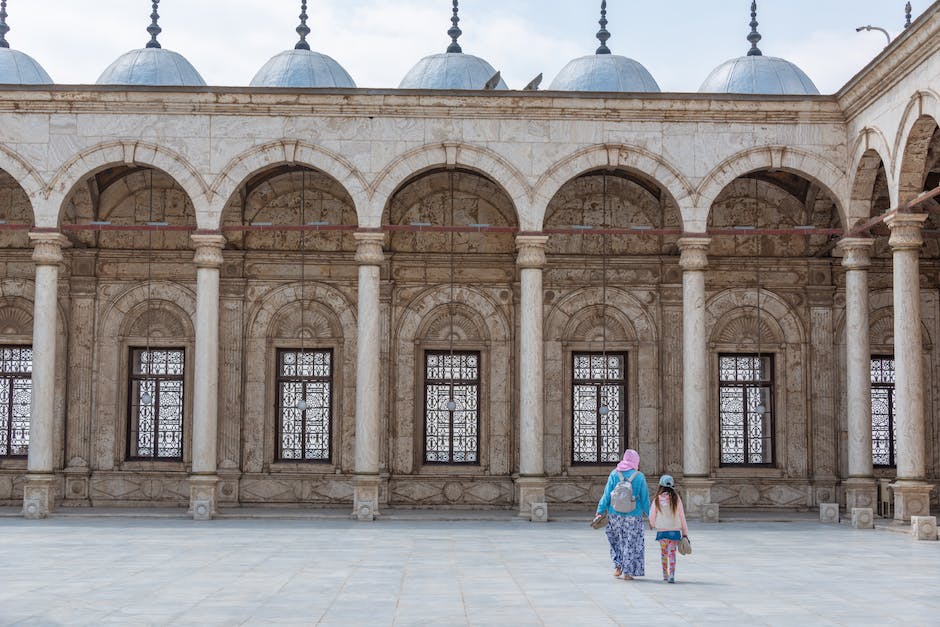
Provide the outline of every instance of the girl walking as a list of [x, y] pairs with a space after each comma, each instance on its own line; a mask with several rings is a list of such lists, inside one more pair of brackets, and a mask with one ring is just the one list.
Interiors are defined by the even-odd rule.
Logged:
[[[614, 565], [614, 576], [629, 580], [645, 574], [644, 564], [645, 556], [643, 516], [648, 516], [650, 512], [649, 493], [645, 476], [638, 470], [639, 456], [635, 450], [629, 449], [624, 453], [623, 459], [610, 474], [604, 493], [598, 504], [595, 521], [604, 514], [608, 514], [608, 523], [605, 530], [610, 546], [610, 555]], [[612, 506], [612, 494], [620, 482], [629, 482], [632, 494], [633, 508], [621, 511]], [[619, 497], [615, 501], [620, 502], [623, 497]]]
[[675, 490], [675, 483], [673, 477], [669, 475], [664, 475], [660, 478], [659, 486], [649, 517], [650, 528], [657, 531], [656, 540], [660, 541], [663, 579], [669, 583], [675, 583], [676, 552], [679, 543], [683, 537], [688, 535], [687, 524], [681, 499]]

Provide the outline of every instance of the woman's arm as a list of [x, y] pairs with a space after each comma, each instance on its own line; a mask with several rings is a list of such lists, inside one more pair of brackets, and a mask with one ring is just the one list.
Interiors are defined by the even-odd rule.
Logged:
[[682, 529], [682, 534], [687, 537], [688, 534], [688, 530], [686, 518], [684, 513], [684, 509], [681, 497], [676, 497], [678, 498], [677, 511], [677, 517]]
[[634, 491], [637, 507], [642, 515], [649, 517], [650, 515], [650, 496], [645, 475], [637, 471], [637, 476], [633, 478], [639, 478], [640, 480], [634, 483]]
[[609, 477], [603, 494], [598, 504], [597, 510], [597, 514], [603, 514], [608, 512], [610, 504], [610, 496], [615, 484], [614, 478], [616, 474], [611, 473]]

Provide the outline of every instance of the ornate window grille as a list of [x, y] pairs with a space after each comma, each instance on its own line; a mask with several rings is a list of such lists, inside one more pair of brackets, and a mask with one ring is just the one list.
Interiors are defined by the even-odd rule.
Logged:
[[32, 382], [32, 348], [28, 346], [2, 346], [0, 350], [0, 402], [2, 406], [0, 413], [0, 457], [25, 457], [28, 453]]
[[773, 355], [731, 355], [719, 355], [719, 388], [720, 464], [725, 465], [770, 465], [774, 463], [773, 374]]
[[329, 463], [331, 459], [332, 410], [333, 390], [332, 349], [278, 350], [277, 391], [277, 460], [292, 462], [320, 462]]
[[130, 348], [129, 402], [130, 412], [128, 446], [128, 459], [182, 460], [183, 448], [184, 382], [185, 353], [183, 349], [145, 348]]
[[[480, 353], [463, 351], [429, 351], [425, 353], [424, 450], [424, 463], [465, 464], [478, 464], [480, 440]], [[447, 408], [451, 399], [456, 403], [453, 410]]]
[[[574, 353], [572, 357], [572, 430], [572, 463], [577, 464], [602, 464], [619, 462], [622, 451], [625, 447], [625, 399], [626, 353], [598, 353]], [[608, 410], [605, 415], [601, 408], [606, 406]]]
[[895, 389], [895, 361], [893, 356], [876, 356], [871, 358], [871, 405], [873, 462], [874, 466], [891, 467], [896, 465], [895, 453], [896, 449], [896, 427], [895, 418], [896, 412]]

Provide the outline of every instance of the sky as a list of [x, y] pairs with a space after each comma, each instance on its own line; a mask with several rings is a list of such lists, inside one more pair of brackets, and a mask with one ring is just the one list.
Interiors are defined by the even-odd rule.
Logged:
[[[747, 51], [751, 0], [608, 0], [610, 50], [644, 64], [665, 92], [694, 92], [714, 67]], [[311, 48], [338, 60], [361, 88], [394, 88], [419, 58], [446, 50], [451, 13], [451, 0], [308, 0]], [[520, 89], [539, 73], [544, 73], [543, 89], [569, 60], [596, 50], [600, 0], [461, 0], [460, 9], [463, 51], [486, 59], [501, 74], [511, 89]], [[803, 68], [822, 93], [835, 93], [886, 46], [882, 32], [856, 32], [855, 27], [871, 24], [887, 29], [893, 38], [903, 29], [905, 0], [760, 0], [758, 16], [763, 54], [785, 58]], [[270, 57], [296, 44], [300, 0], [163, 0], [160, 5], [161, 45], [185, 56], [212, 86], [245, 86]], [[93, 84], [108, 65], [126, 51], [145, 46], [152, 4], [147, 0], [8, 0], [9, 44], [37, 59], [57, 84]], [[928, 0], [911, 0], [915, 19], [932, 3]]]

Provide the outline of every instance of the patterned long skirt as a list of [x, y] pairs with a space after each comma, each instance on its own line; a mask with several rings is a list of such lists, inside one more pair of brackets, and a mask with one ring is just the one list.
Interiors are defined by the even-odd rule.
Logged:
[[634, 576], [645, 576], [645, 569], [644, 520], [642, 516], [624, 516], [611, 513], [608, 518], [608, 523], [605, 530], [610, 546], [610, 553], [614, 566], [622, 569], [623, 574]]

